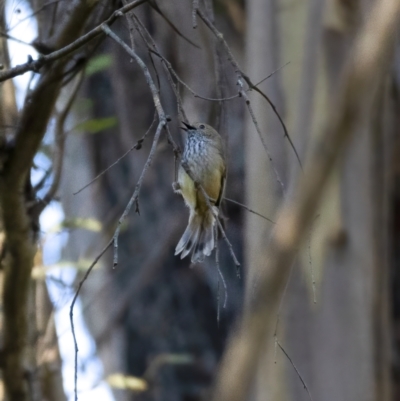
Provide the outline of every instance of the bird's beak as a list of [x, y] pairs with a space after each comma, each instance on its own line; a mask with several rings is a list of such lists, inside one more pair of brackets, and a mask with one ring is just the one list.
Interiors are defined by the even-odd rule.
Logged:
[[186, 131], [190, 130], [194, 130], [196, 128], [192, 126], [183, 121], [182, 124], [186, 125], [184, 126], [186, 127], [181, 127], [182, 129]]

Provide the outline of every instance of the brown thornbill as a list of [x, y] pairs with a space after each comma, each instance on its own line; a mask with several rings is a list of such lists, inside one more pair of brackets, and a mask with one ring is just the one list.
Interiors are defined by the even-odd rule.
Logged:
[[[174, 190], [182, 195], [190, 211], [188, 225], [175, 250], [175, 255], [181, 254], [181, 259], [192, 253], [191, 261], [194, 263], [203, 261], [205, 256], [209, 256], [213, 251], [215, 243], [215, 219], [213, 212], [218, 216], [218, 211], [224, 192], [226, 173], [226, 165], [222, 139], [216, 130], [204, 123], [195, 123], [191, 125], [183, 122], [187, 137], [181, 163], [179, 167], [177, 183], [173, 185]], [[203, 188], [209, 198], [209, 202], [213, 210], [211, 210], [199, 186]], [[194, 182], [183, 168], [183, 164], [187, 166]], [[194, 181], [199, 185], [197, 188]]]

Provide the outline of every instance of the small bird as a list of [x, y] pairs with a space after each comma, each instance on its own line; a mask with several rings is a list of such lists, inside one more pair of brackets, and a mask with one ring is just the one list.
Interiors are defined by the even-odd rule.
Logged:
[[[215, 242], [214, 235], [215, 218], [213, 212], [218, 216], [218, 210], [224, 193], [226, 177], [226, 167], [224, 149], [221, 137], [217, 131], [205, 123], [194, 123], [190, 125], [183, 122], [187, 137], [178, 174], [178, 180], [173, 185], [174, 190], [182, 195], [190, 211], [188, 226], [185, 231], [175, 249], [175, 255], [181, 254], [181, 259], [192, 253], [191, 263], [202, 262], [205, 256], [209, 256], [213, 251]], [[213, 210], [211, 210], [201, 190], [188, 175], [182, 165], [183, 163], [187, 165], [193, 178], [206, 192]]]

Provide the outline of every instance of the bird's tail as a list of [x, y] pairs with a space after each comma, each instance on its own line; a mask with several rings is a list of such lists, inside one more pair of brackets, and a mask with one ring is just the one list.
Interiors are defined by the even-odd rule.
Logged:
[[201, 262], [203, 261], [205, 256], [209, 256], [214, 248], [214, 225], [215, 219], [211, 211], [208, 211], [202, 215], [191, 213], [188, 225], [175, 250], [175, 255], [181, 254], [181, 259], [182, 259], [192, 252], [192, 256], [191, 259], [192, 263]]

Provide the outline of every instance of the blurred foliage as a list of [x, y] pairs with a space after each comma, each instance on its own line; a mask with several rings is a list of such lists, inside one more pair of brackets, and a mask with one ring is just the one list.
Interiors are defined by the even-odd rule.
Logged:
[[[77, 270], [80, 272], [84, 272], [90, 267], [94, 260], [81, 258], [77, 261], [73, 261], [65, 260], [54, 264], [43, 266], [45, 265], [38, 265], [33, 267], [31, 277], [36, 280], [43, 280], [50, 277], [46, 276], [52, 269], [72, 269]], [[99, 268], [99, 265], [94, 265], [93, 269]]]
[[151, 362], [145, 373], [145, 377], [154, 378], [159, 370], [161, 368], [165, 365], [182, 365], [191, 364], [194, 362], [194, 358], [189, 354], [162, 353], [156, 356]]
[[88, 76], [106, 70], [112, 65], [113, 61], [112, 56], [109, 54], [101, 54], [97, 56], [92, 58], [88, 63], [85, 69], [85, 74]]
[[84, 131], [87, 133], [94, 134], [105, 130], [116, 126], [118, 122], [117, 118], [113, 116], [114, 117], [109, 117], [93, 119], [88, 120], [81, 123], [76, 126], [75, 129], [80, 131]]
[[148, 383], [142, 379], [137, 377], [124, 375], [120, 373], [115, 373], [117, 374], [112, 374], [108, 376], [106, 380], [109, 385], [114, 388], [125, 390], [136, 391], [140, 392], [148, 390]]
[[57, 224], [50, 229], [49, 232], [52, 233], [60, 231], [63, 229], [82, 229], [95, 232], [100, 232], [102, 229], [102, 223], [96, 219], [90, 218], [69, 218], [64, 220], [59, 224]]

